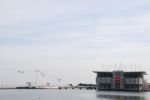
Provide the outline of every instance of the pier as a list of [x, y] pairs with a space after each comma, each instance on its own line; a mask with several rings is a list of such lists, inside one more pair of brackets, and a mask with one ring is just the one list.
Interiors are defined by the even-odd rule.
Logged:
[[70, 86], [41, 86], [37, 87], [33, 86], [2, 86], [0, 87], [1, 91], [3, 89], [59, 89], [57, 90], [64, 89], [79, 89], [79, 90], [83, 89], [92, 90], [96, 90], [96, 85], [89, 85], [83, 84], [85, 85]]

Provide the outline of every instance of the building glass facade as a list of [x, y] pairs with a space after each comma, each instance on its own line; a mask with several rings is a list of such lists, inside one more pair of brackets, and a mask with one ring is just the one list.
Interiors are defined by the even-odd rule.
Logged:
[[144, 89], [143, 87], [144, 87], [145, 82], [143, 76], [147, 74], [143, 71], [137, 72], [126, 72], [120, 71], [106, 72], [102, 72], [94, 71], [97, 75], [96, 79], [97, 89], [100, 90], [131, 90], [140, 91]]

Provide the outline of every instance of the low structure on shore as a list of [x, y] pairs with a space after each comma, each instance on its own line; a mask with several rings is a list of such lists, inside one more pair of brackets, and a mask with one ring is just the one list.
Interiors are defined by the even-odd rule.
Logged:
[[146, 83], [145, 84], [144, 75], [146, 75], [146, 72], [142, 71], [129, 72], [119, 71], [114, 71], [110, 72], [104, 71], [95, 71], [93, 72], [97, 74], [96, 81], [98, 91], [99, 90], [115, 90], [130, 91], [143, 91], [146, 89], [144, 88]]

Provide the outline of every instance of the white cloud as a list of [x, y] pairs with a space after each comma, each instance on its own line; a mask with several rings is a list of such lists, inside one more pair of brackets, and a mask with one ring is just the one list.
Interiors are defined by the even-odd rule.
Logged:
[[[107, 1], [97, 0], [92, 1], [90, 0], [78, 0], [74, 1], [66, 0], [57, 0], [55, 1], [47, 0], [42, 1], [38, 0], [22, 0], [24, 1], [16, 0], [1, 0], [0, 3], [0, 14], [1, 12], [0, 21], [0, 65], [5, 67], [9, 67], [16, 68], [15, 66], [21, 65], [25, 66], [23, 68], [35, 69], [31, 66], [43, 66], [39, 68], [49, 70], [49, 73], [54, 73], [50, 76], [53, 76], [58, 69], [63, 68], [62, 72], [60, 72], [66, 80], [71, 78], [67, 77], [67, 69], [75, 69], [77, 70], [84, 69], [78, 73], [81, 74], [85, 71], [86, 73], [81, 80], [87, 80], [86, 78], [92, 74], [89, 70], [93, 70], [90, 66], [100, 66], [104, 62], [115, 62], [122, 61], [128, 64], [133, 62], [134, 63], [141, 63], [150, 64], [148, 61], [149, 57], [149, 35], [150, 37], [149, 31], [150, 21], [149, 6], [150, 2], [145, 0], [145, 1], [138, 0], [134, 1], [106, 0]], [[75, 73], [72, 72], [72, 76], [75, 77]]]

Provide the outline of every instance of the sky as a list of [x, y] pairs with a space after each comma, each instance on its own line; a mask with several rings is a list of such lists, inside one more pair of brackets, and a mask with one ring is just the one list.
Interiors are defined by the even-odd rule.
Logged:
[[[150, 80], [150, 61], [149, 63], [150, 55], [150, 8], [150, 0], [78, 0], [0, 0], [0, 84], [16, 84], [18, 85], [23, 84], [27, 81], [31, 81], [34, 86], [35, 82], [35, 70], [41, 70], [38, 74], [38, 84], [41, 85], [47, 82], [54, 84], [67, 84], [72, 83], [72, 84], [85, 83], [95, 83], [95, 79], [96, 75], [91, 71], [110, 71], [115, 70], [134, 71], [138, 71], [143, 70], [147, 72], [146, 80]], [[25, 72], [22, 74], [17, 72], [22, 69]], [[44, 77], [40, 75], [41, 72], [47, 75]], [[62, 79], [60, 83], [57, 80], [58, 78]]]

